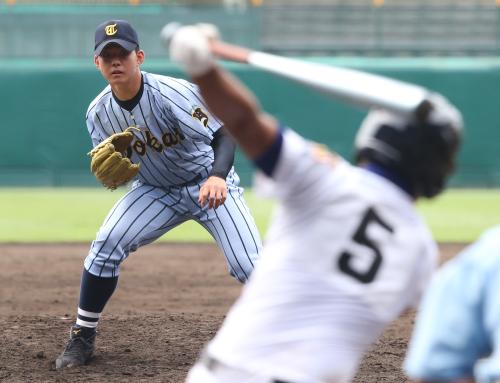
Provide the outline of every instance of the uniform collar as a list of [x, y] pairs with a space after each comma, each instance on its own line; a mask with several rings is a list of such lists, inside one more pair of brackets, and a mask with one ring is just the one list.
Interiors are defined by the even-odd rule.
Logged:
[[413, 198], [414, 198], [414, 194], [410, 185], [405, 179], [396, 173], [385, 168], [379, 165], [372, 163], [368, 163], [361, 165], [362, 168], [378, 175], [386, 179], [391, 182], [397, 186]]
[[139, 104], [140, 100], [142, 97], [144, 89], [144, 78], [142, 72], [141, 74], [141, 85], [139, 90], [137, 94], [132, 98], [128, 100], [123, 101], [118, 99], [114, 93], [112, 92], [113, 97], [114, 99], [120, 107], [130, 112]]

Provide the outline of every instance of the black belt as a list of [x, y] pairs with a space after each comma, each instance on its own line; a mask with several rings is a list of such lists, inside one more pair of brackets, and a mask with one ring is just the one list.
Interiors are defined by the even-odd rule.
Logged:
[[202, 176], [199, 174], [191, 180], [185, 182], [177, 185], [173, 185], [173, 187], [179, 187], [179, 188], [187, 186], [191, 186], [195, 184], [202, 179]]
[[[210, 371], [214, 372], [217, 368], [224, 367], [224, 364], [220, 362], [216, 359], [212, 357], [206, 355], [202, 355], [201, 360], [202, 364]], [[269, 383], [293, 383], [291, 382], [274, 379], [270, 379]]]

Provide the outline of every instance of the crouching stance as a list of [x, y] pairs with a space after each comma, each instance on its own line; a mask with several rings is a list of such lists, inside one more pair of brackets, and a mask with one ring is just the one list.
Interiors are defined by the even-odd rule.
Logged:
[[186, 81], [140, 71], [140, 65], [144, 60], [144, 52], [140, 49], [136, 32], [127, 21], [113, 19], [98, 26], [95, 35], [95, 64], [109, 84], [90, 105], [87, 114], [87, 126], [95, 148], [91, 152], [93, 173], [106, 187], [113, 189], [130, 180], [134, 181], [131, 190], [116, 203], [107, 216], [92, 244], [84, 265], [76, 324], [71, 328], [70, 339], [65, 349], [56, 362], [57, 369], [87, 363], [94, 351], [97, 324], [104, 308], [116, 288], [121, 264], [135, 249], [154, 241], [175, 227], [188, 220], [195, 220], [209, 232], [223, 251], [230, 274], [243, 283], [249, 278], [259, 254], [261, 241], [253, 219], [243, 197], [243, 190], [239, 186], [239, 178], [233, 167], [235, 144], [219, 120], [210, 113], [196, 86]]

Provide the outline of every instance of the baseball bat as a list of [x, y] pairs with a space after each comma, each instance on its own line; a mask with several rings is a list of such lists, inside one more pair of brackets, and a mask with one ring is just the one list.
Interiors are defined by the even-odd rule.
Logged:
[[[429, 104], [428, 99], [430, 92], [425, 88], [412, 84], [382, 76], [355, 70], [305, 61], [252, 50], [215, 39], [211, 39], [210, 44], [212, 52], [218, 58], [239, 63], [243, 63], [294, 81], [333, 97], [337, 99], [360, 107], [369, 108], [375, 107], [382, 108], [398, 113], [407, 115], [418, 112]], [[165, 26], [161, 34], [163, 40], [167, 45], [175, 32], [181, 25], [177, 23], [170, 23]], [[215, 33], [216, 28], [212, 26]]]
[[309, 62], [251, 50], [214, 39], [211, 43], [211, 49], [214, 55], [222, 59], [235, 62], [243, 63], [297, 82], [342, 101], [358, 106], [368, 108], [376, 107], [387, 109], [396, 113], [407, 114], [415, 113], [427, 100], [430, 93], [427, 89], [416, 85], [378, 75], [370, 74], [362, 71]]

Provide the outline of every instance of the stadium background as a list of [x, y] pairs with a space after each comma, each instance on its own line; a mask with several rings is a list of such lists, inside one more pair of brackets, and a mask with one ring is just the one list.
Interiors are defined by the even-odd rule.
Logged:
[[[0, 0], [0, 103], [2, 135], [0, 142], [0, 347], [0, 382], [124, 381], [181, 383], [204, 343], [212, 337], [242, 287], [228, 276], [219, 251], [211, 242], [205, 232], [185, 223], [165, 237], [190, 243], [159, 243], [142, 248], [123, 265], [119, 288], [108, 305], [101, 322], [97, 356], [90, 366], [61, 373], [54, 370], [54, 360], [66, 342], [68, 327], [75, 320], [82, 261], [100, 223], [123, 189], [112, 193], [99, 186], [90, 173], [87, 154], [91, 144], [83, 121], [88, 104], [105, 84], [92, 62], [94, 26], [108, 18], [127, 18], [137, 27], [148, 59], [143, 69], [174, 76], [185, 76], [167, 57], [157, 35], [167, 21], [193, 22], [206, 21], [217, 24], [226, 40], [261, 50], [380, 73], [421, 84], [444, 94], [462, 110], [467, 130], [453, 189], [433, 202], [418, 204], [440, 245], [441, 261], [447, 260], [488, 226], [498, 223], [500, 208], [499, 92], [500, 0], [251, 0], [197, 1], [85, 0]], [[259, 97], [265, 109], [305, 135], [325, 143], [350, 159], [355, 131], [365, 112], [346, 106], [294, 84], [247, 67], [227, 64]], [[353, 383], [407, 382], [400, 368], [413, 322], [411, 311], [391, 326], [365, 358]], [[246, 192], [246, 197], [263, 234], [271, 205]], [[236, 165], [245, 185], [249, 185], [252, 169], [239, 154]]]
[[[455, 186], [498, 186], [500, 182], [499, 120], [500, 76], [500, 8], [495, 1], [330, 0], [319, 1], [275, 0], [246, 2], [242, 0], [200, 1], [67, 1], [6, 0], [0, 6], [0, 101], [4, 134], [0, 144], [0, 185], [51, 186], [97, 185], [89, 171], [87, 153], [91, 144], [83, 121], [87, 105], [105, 84], [92, 62], [93, 34], [96, 25], [106, 19], [121, 18], [130, 20], [137, 28], [146, 56], [145, 70], [180, 77], [186, 75], [169, 61], [157, 35], [167, 21], [189, 23], [202, 21], [216, 23], [226, 40], [261, 50], [369, 71], [421, 84], [442, 93], [458, 106], [463, 113], [467, 130], [458, 173], [451, 182]], [[248, 67], [228, 64], [258, 95], [265, 109], [276, 115], [285, 123], [314, 139], [324, 142], [347, 158], [351, 158], [352, 142], [356, 128], [364, 115], [363, 111], [343, 105], [300, 86]], [[237, 166], [245, 186], [250, 182], [251, 166], [238, 154]]]

